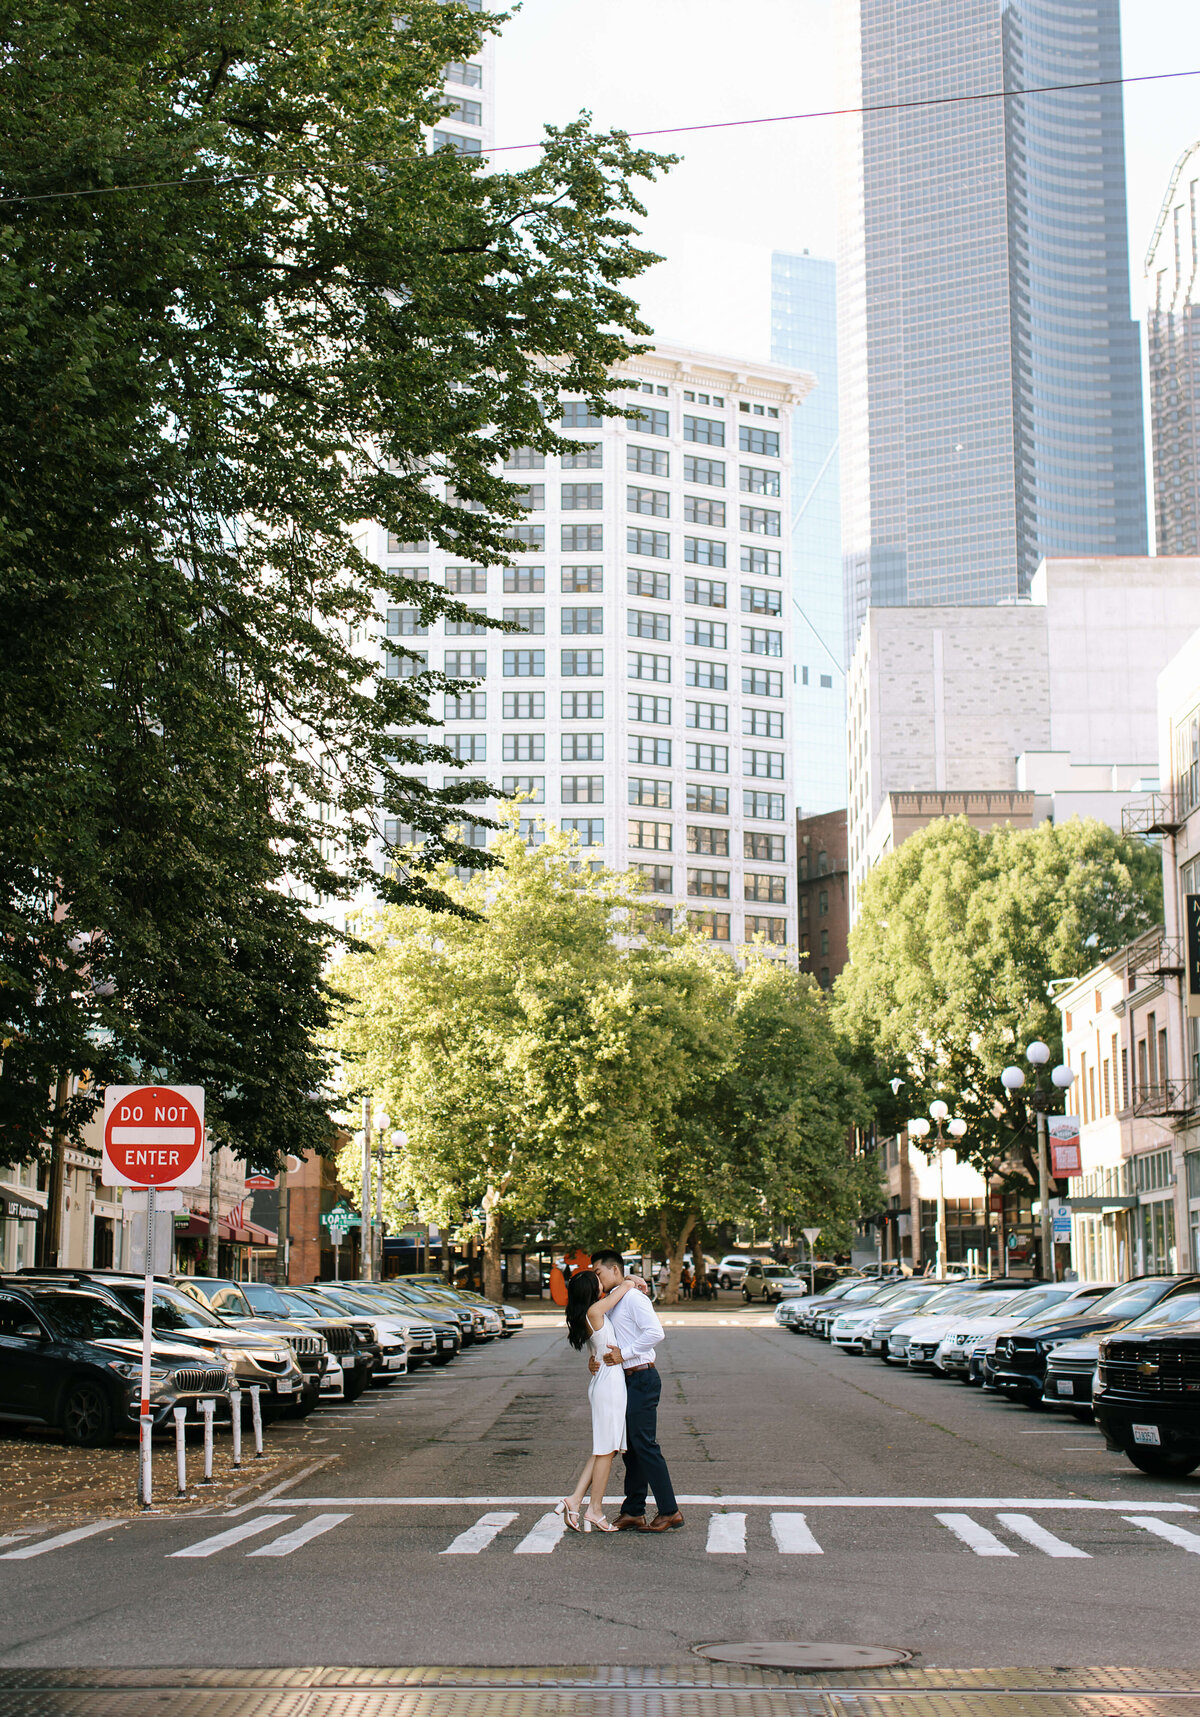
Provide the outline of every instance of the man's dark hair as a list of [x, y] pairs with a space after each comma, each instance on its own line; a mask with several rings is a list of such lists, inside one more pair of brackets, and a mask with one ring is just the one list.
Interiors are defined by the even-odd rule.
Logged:
[[620, 1253], [613, 1250], [604, 1250], [592, 1255], [592, 1267], [606, 1266], [614, 1268], [624, 1275], [624, 1261]]

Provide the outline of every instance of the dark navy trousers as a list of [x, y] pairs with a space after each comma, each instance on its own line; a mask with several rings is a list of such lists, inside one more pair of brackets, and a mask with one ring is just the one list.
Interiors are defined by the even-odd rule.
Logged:
[[648, 1488], [653, 1491], [659, 1514], [670, 1515], [677, 1512], [677, 1503], [668, 1468], [657, 1440], [657, 1411], [661, 1393], [661, 1378], [656, 1368], [626, 1374], [627, 1400], [625, 1470], [626, 1493], [621, 1511], [626, 1515], [640, 1516], [645, 1513]]

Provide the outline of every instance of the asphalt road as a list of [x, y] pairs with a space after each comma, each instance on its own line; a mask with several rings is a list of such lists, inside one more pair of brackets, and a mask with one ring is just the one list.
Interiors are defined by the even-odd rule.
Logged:
[[848, 1356], [777, 1327], [764, 1311], [732, 1305], [717, 1312], [666, 1311], [660, 1434], [687, 1520], [685, 1530], [660, 1536], [562, 1536], [549, 1508], [570, 1484], [589, 1444], [585, 1369], [551, 1321], [533, 1320], [527, 1331], [321, 1417], [333, 1456], [274, 1495], [214, 1513], [109, 1523], [59, 1545], [43, 1534], [0, 1546], [0, 1665], [396, 1665], [678, 1664], [699, 1641], [771, 1639], [841, 1640], [907, 1648], [923, 1666], [1200, 1666], [1200, 1632], [1192, 1623], [1200, 1541], [1200, 1480], [1151, 1481], [1108, 1452], [1092, 1427], [1001, 1403], [976, 1391]]

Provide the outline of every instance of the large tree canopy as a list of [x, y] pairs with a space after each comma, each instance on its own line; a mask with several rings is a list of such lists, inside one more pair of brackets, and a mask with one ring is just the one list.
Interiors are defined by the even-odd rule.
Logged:
[[[1050, 981], [1078, 976], [1158, 921], [1161, 911], [1160, 855], [1144, 843], [1119, 837], [1099, 821], [1074, 819], [1021, 831], [1007, 826], [982, 834], [962, 818], [938, 820], [908, 839], [869, 874], [860, 893], [860, 914], [850, 939], [851, 962], [837, 981], [837, 1018], [848, 1037], [885, 1131], [897, 1129], [940, 1095], [969, 1123], [957, 1155], [988, 1171], [1015, 1147], [1036, 1182], [1032, 1130], [1021, 1098], [1005, 1099], [999, 1073], [1039, 1037], [1061, 1054], [1061, 1024]], [[904, 1081], [896, 1095], [888, 1087], [892, 1077]]]
[[372, 565], [362, 521], [374, 521], [408, 544], [433, 540], [474, 562], [504, 559], [520, 497], [500, 474], [504, 454], [521, 443], [554, 450], [559, 391], [581, 394], [608, 411], [609, 368], [643, 329], [622, 284], [654, 259], [634, 244], [635, 183], [660, 161], [580, 122], [551, 133], [532, 166], [509, 173], [428, 145], [446, 62], [470, 58], [496, 22], [453, 2], [374, 0], [32, 0], [0, 22], [0, 591], [7, 633], [0, 663], [0, 1160], [24, 1157], [47, 1136], [49, 1095], [67, 1072], [93, 1075], [62, 1124], [70, 1133], [111, 1076], [186, 1077], [207, 1086], [213, 1126], [263, 1166], [329, 1139], [321, 1028], [327, 935], [308, 908], [364, 891], [449, 907], [419, 862], [381, 867], [377, 837], [381, 811], [428, 835], [425, 864], [489, 862], [454, 840], [455, 809], [471, 788], [426, 789], [424, 766], [454, 759], [417, 739], [442, 676], [388, 677], [378, 642], [381, 600], [464, 617], [450, 596]]

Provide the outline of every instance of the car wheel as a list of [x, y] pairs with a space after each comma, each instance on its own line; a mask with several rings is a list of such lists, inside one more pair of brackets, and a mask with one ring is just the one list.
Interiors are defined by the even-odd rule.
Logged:
[[719, 1277], [719, 1287], [724, 1290], [728, 1291], [732, 1286], [731, 1278], [726, 1274]]
[[363, 1372], [359, 1377], [344, 1377], [344, 1399], [348, 1402], [358, 1399], [366, 1389], [369, 1379], [369, 1373]]
[[113, 1438], [113, 1418], [111, 1404], [102, 1386], [94, 1382], [83, 1380], [69, 1387], [64, 1397], [60, 1413], [60, 1421], [66, 1442], [79, 1447], [98, 1447], [110, 1443]]
[[448, 1353], [440, 1353], [432, 1362], [438, 1366], [446, 1366], [454, 1355]]
[[1177, 1456], [1142, 1447], [1135, 1447], [1126, 1451], [1129, 1459], [1141, 1471], [1152, 1476], [1177, 1478], [1186, 1476], [1200, 1466], [1200, 1457]]
[[743, 1300], [746, 1303], [750, 1303], [751, 1295], [747, 1288], [743, 1287], [741, 1291]]

